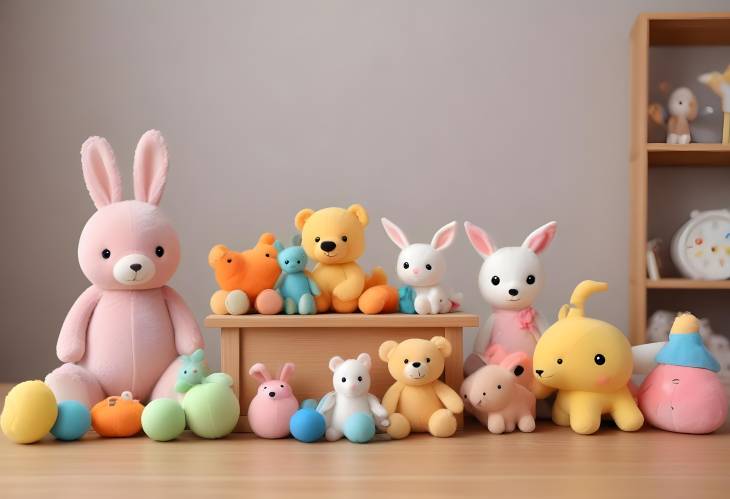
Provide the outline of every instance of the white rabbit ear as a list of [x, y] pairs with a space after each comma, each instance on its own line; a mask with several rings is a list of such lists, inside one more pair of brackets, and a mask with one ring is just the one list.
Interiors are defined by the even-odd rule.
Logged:
[[484, 258], [486, 258], [495, 252], [497, 248], [490, 240], [486, 232], [481, 228], [467, 221], [464, 224], [468, 238], [476, 251]]
[[372, 361], [370, 355], [367, 353], [362, 353], [357, 356], [357, 361], [364, 365], [368, 370], [370, 369], [372, 365]]
[[329, 364], [329, 369], [333, 372], [341, 365], [345, 362], [344, 361], [340, 356], [335, 356], [330, 359]]
[[249, 374], [261, 383], [268, 381], [272, 379], [267, 369], [264, 364], [260, 363], [256, 363], [249, 369]]
[[113, 150], [107, 140], [101, 137], [95, 136], [87, 139], [82, 145], [81, 152], [82, 171], [87, 189], [94, 204], [99, 209], [105, 206], [122, 200], [122, 183], [116, 164]]
[[165, 186], [168, 168], [168, 154], [164, 138], [158, 130], [148, 130], [140, 139], [136, 148], [133, 167], [135, 199], [155, 205], [159, 204]]
[[557, 224], [555, 221], [551, 221], [531, 233], [522, 244], [522, 247], [528, 248], [537, 254], [539, 254], [545, 250], [550, 244], [556, 233], [557, 228]]
[[456, 232], [456, 221], [452, 221], [452, 222], [444, 226], [435, 233], [431, 242], [431, 246], [438, 251], [445, 249], [451, 245], [455, 238]]
[[386, 233], [393, 242], [401, 249], [405, 249], [409, 244], [408, 239], [400, 228], [395, 224], [386, 218], [382, 217], [381, 221]]

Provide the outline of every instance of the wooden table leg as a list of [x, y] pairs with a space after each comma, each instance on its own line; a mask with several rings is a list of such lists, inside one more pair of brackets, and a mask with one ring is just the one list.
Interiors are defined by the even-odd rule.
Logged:
[[[445, 368], [445, 382], [458, 393], [464, 380], [463, 365], [463, 329], [460, 327], [446, 327], [444, 331], [446, 339], [451, 343], [452, 349], [451, 356], [446, 359]], [[463, 428], [463, 414], [458, 414], [457, 419], [459, 428]]]
[[[232, 377], [233, 381], [232, 389], [239, 402], [241, 399], [240, 389], [241, 377], [240, 373], [241, 365], [241, 330], [238, 328], [221, 328], [221, 370]], [[247, 411], [241, 406], [241, 414], [244, 415]], [[236, 431], [241, 431], [237, 426]], [[239, 418], [239, 427], [241, 422]]]

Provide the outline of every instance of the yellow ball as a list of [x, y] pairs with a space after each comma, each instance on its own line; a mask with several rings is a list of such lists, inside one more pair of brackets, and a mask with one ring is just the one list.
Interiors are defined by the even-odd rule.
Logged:
[[6, 395], [4, 407], [0, 420], [0, 426], [4, 434], [14, 442], [24, 444], [37, 442], [50, 432], [56, 420], [58, 412], [57, 402], [53, 393], [49, 387], [40, 380], [22, 382], [16, 386]]

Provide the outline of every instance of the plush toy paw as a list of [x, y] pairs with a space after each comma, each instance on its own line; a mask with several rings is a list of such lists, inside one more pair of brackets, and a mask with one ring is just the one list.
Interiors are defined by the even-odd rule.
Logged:
[[417, 314], [422, 315], [427, 315], [431, 313], [431, 305], [428, 299], [424, 296], [418, 296], [414, 301], [414, 307]]
[[314, 297], [310, 294], [305, 294], [300, 297], [298, 305], [298, 313], [301, 315], [309, 315], [316, 314], [316, 307]]
[[325, 437], [327, 441], [335, 441], [339, 440], [343, 437], [343, 433], [340, 431], [332, 427], [331, 427], [327, 429], [325, 433]]
[[504, 418], [498, 414], [491, 414], [488, 419], [487, 426], [488, 430], [494, 434], [500, 434], [504, 433], [507, 429]]
[[212, 312], [217, 315], [227, 315], [228, 311], [225, 304], [226, 297], [228, 296], [228, 292], [223, 290], [218, 290], [211, 296], [210, 303], [210, 307]]
[[411, 430], [411, 426], [409, 421], [402, 414], [398, 413], [394, 413], [389, 416], [390, 425], [387, 430], [387, 432], [391, 438], [396, 439], [401, 439], [406, 437], [410, 434]]
[[297, 313], [297, 305], [293, 299], [291, 298], [286, 298], [284, 301], [284, 313], [288, 315], [292, 315]]
[[250, 302], [246, 293], [241, 290], [232, 290], [225, 299], [225, 305], [227, 312], [231, 315], [243, 315], [249, 312], [250, 306]]
[[255, 303], [255, 308], [260, 314], [267, 315], [274, 315], [280, 313], [284, 304], [283, 299], [279, 293], [272, 289], [268, 289], [261, 292], [257, 297]]
[[428, 425], [429, 431], [433, 436], [440, 437], [450, 437], [456, 432], [457, 426], [457, 422], [453, 413], [447, 409], [439, 409], [431, 415]]
[[524, 415], [518, 422], [518, 427], [521, 432], [533, 432], [536, 426], [535, 419], [530, 415]]

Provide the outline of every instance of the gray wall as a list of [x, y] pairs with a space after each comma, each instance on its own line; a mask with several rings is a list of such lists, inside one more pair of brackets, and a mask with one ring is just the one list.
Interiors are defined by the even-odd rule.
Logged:
[[[0, 380], [40, 377], [57, 364], [54, 351], [58, 330], [70, 305], [87, 284], [76, 262], [76, 240], [93, 207], [82, 182], [78, 147], [92, 133], [107, 137], [114, 147], [130, 194], [132, 150], [142, 132], [153, 127], [164, 131], [171, 152], [171, 176], [162, 206], [176, 222], [183, 244], [183, 264], [172, 282], [202, 320], [215, 282], [205, 260], [210, 246], [221, 241], [239, 249], [250, 246], [264, 230], [288, 239], [293, 232], [293, 215], [301, 208], [364, 203], [374, 220], [386, 215], [400, 223], [414, 240], [425, 240], [445, 221], [468, 219], [487, 228], [499, 244], [518, 243], [532, 229], [553, 218], [560, 222], [558, 238], [545, 257], [549, 283], [538, 305], [551, 318], [581, 278], [607, 279], [612, 285], [609, 293], [591, 300], [592, 313], [627, 327], [628, 222], [628, 35], [636, 14], [651, 10], [729, 10], [730, 1], [652, 1], [607, 2], [443, 1], [384, 2], [184, 2], [0, 1], [0, 148], [3, 157], [0, 204], [2, 224], [1, 293], [3, 347]], [[448, 256], [452, 263], [449, 281], [466, 293], [466, 310], [486, 315], [475, 281], [480, 262], [462, 231]], [[383, 264], [390, 272], [397, 252], [376, 222], [369, 228], [364, 267]], [[205, 331], [211, 358], [217, 357], [217, 332]]]

